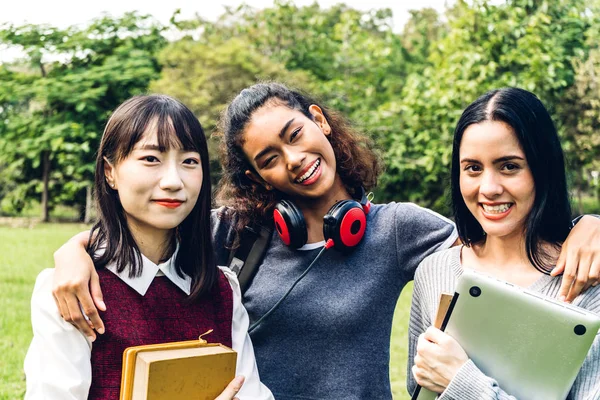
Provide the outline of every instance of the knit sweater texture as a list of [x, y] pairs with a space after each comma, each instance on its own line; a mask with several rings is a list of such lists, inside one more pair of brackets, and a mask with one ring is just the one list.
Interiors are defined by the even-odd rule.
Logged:
[[231, 347], [233, 299], [231, 287], [226, 277], [220, 271], [217, 285], [213, 289], [212, 293], [193, 303], [186, 303], [187, 295], [165, 276], [155, 277], [145, 295], [141, 295], [108, 270], [104, 269], [98, 271], [105, 301], [110, 305], [105, 312], [100, 313], [106, 328], [106, 334], [98, 336], [92, 347], [91, 359], [92, 369], [92, 381], [88, 399], [119, 399], [123, 352], [127, 347], [177, 341], [193, 340], [206, 331], [213, 329], [212, 333], [206, 337], [211, 342], [216, 342]]
[[[389, 376], [390, 338], [395, 307], [401, 290], [413, 277], [416, 267], [425, 256], [437, 250], [449, 247], [457, 238], [455, 227], [450, 221], [430, 211], [409, 203], [392, 203], [381, 205], [373, 205], [368, 215], [365, 235], [361, 243], [350, 253], [341, 253], [335, 250], [327, 250], [276, 311], [251, 333], [261, 379], [271, 390], [277, 400], [340, 399], [392, 399]], [[296, 250], [286, 246], [274, 233], [264, 259], [243, 299], [251, 321], [255, 321], [266, 313], [283, 295], [305, 270], [323, 246], [310, 246], [304, 250]], [[226, 242], [230, 232], [225, 222], [214, 215], [214, 235], [217, 249], [222, 251], [218, 260], [227, 260]]]
[[[413, 393], [417, 385], [411, 372], [419, 336], [431, 325], [435, 317], [441, 292], [454, 293], [457, 280], [461, 275], [463, 270], [460, 261], [461, 247], [459, 246], [429, 256], [420, 264], [415, 276], [409, 328], [409, 348], [407, 386], [409, 392]], [[461, 367], [446, 389], [437, 399], [444, 400], [515, 400], [516, 398], [505, 392], [492, 377], [487, 376], [470, 360]], [[598, 333], [568, 396], [568, 400], [600, 400], [600, 333]], [[557, 298], [562, 278], [543, 275], [527, 289], [552, 298]], [[600, 315], [600, 285], [589, 289], [575, 299], [572, 304]]]

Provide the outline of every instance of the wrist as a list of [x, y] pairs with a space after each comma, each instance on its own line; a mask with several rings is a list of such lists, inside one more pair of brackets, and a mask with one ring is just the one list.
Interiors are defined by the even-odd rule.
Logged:
[[584, 214], [578, 216], [573, 219], [571, 224], [570, 229], [574, 229], [573, 228], [583, 217], [587, 216], [594, 217], [600, 219], [600, 215], [592, 214]]
[[75, 243], [75, 244], [84, 248], [88, 247], [90, 236], [90, 232], [89, 230], [87, 231], [83, 231], [77, 234], [70, 239], [69, 238], [69, 242]]

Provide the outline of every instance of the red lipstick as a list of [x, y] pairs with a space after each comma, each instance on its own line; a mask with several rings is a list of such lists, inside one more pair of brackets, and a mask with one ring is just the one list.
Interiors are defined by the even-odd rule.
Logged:
[[159, 205], [169, 208], [173, 209], [179, 207], [183, 202], [184, 201], [169, 199], [160, 199], [154, 201]]

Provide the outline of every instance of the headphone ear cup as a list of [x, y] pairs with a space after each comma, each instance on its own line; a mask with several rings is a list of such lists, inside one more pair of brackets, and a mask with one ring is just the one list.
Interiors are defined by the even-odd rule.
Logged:
[[343, 251], [347, 251], [353, 248], [359, 244], [363, 237], [366, 229], [366, 215], [362, 205], [358, 202], [354, 200], [344, 200], [337, 203], [332, 207], [324, 218], [324, 224], [323, 231], [325, 240], [332, 239], [337, 250]]
[[284, 243], [289, 246], [296, 249], [302, 247], [307, 241], [307, 230], [305, 220], [300, 210], [291, 202], [287, 200], [281, 200], [275, 207], [273, 214], [275, 228], [278, 234]]

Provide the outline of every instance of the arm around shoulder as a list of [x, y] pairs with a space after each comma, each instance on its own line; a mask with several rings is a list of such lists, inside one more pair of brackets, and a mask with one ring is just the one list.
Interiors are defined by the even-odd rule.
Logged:
[[398, 263], [403, 270], [406, 280], [412, 280], [416, 269], [423, 259], [434, 252], [447, 249], [456, 243], [458, 236], [455, 224], [447, 218], [435, 212], [411, 203], [397, 203], [395, 207], [395, 216], [394, 220], [396, 233], [396, 244]]

